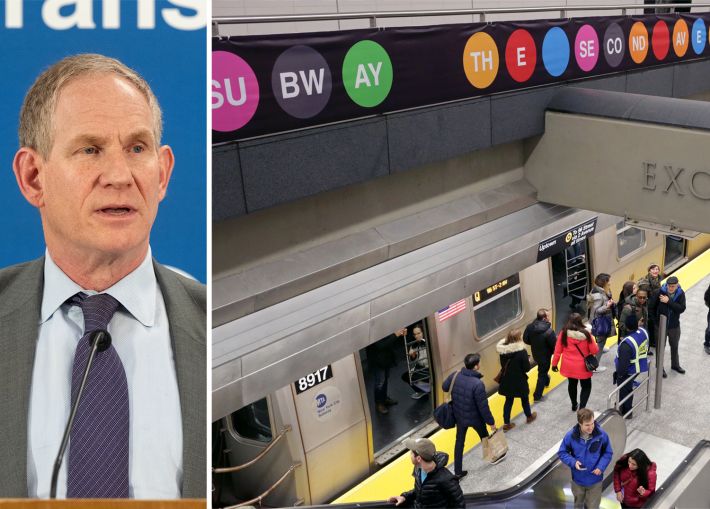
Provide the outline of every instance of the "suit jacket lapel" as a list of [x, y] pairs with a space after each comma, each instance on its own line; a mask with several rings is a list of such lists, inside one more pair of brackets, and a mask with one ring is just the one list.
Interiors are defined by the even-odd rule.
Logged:
[[43, 288], [43, 279], [44, 257], [17, 267], [17, 274], [8, 281], [2, 283], [6, 287], [0, 290], [0, 390], [2, 395], [0, 435], [0, 497], [28, 497], [27, 467], [28, 445], [28, 413], [34, 361], [38, 336]]
[[183, 476], [182, 497], [201, 498], [206, 497], [206, 379], [206, 329], [205, 316], [193, 298], [173, 272], [154, 262], [156, 276], [161, 289], [166, 306], [174, 355], [181, 408], [183, 432]]

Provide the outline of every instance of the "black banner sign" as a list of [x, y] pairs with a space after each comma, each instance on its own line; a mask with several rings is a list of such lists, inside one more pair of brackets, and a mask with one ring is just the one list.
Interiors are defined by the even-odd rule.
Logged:
[[305, 376], [300, 378], [293, 384], [297, 394], [304, 392], [320, 384], [333, 377], [333, 370], [330, 364]]
[[486, 23], [261, 36], [214, 38], [212, 57], [212, 101], [213, 141], [217, 143], [414, 107], [467, 98], [498, 92], [708, 57], [710, 53], [707, 25], [710, 13], [582, 18], [517, 22]]
[[516, 273], [482, 290], [475, 292], [473, 296], [473, 301], [474, 309], [486, 301], [512, 288], [520, 283], [519, 274]]
[[583, 241], [594, 234], [596, 226], [597, 219], [596, 217], [591, 220], [576, 226], [542, 242], [539, 243], [537, 261], [541, 261]]

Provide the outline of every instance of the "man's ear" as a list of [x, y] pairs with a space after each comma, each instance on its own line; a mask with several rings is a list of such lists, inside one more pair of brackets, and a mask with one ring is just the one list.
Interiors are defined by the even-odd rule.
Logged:
[[42, 182], [40, 178], [41, 169], [43, 162], [42, 156], [34, 149], [27, 147], [22, 147], [16, 152], [13, 162], [13, 170], [19, 187], [21, 192], [27, 201], [35, 207], [39, 208], [44, 205], [43, 190]]
[[159, 189], [159, 199], [162, 200], [165, 196], [174, 165], [174, 155], [171, 148], [165, 144], [158, 149], [159, 173], [159, 178], [160, 182]]

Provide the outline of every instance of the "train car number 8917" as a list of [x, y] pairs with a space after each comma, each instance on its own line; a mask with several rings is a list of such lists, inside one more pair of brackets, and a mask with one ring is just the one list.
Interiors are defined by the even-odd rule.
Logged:
[[298, 379], [294, 384], [297, 395], [311, 388], [316, 386], [333, 377], [333, 373], [331, 365], [328, 365]]

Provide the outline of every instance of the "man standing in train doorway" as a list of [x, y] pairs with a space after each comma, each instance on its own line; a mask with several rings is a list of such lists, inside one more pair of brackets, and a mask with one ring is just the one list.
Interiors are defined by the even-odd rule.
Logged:
[[396, 359], [395, 348], [404, 348], [404, 343], [407, 332], [407, 328], [403, 328], [396, 331], [385, 338], [378, 341], [368, 346], [366, 351], [369, 367], [373, 370], [374, 378], [374, 397], [377, 412], [384, 415], [389, 413], [389, 407], [398, 404], [397, 400], [390, 398], [388, 394], [388, 387], [389, 373], [390, 369], [396, 365]]
[[707, 327], [705, 331], [705, 335], [704, 348], [706, 353], [710, 356], [710, 285], [709, 285], [704, 295], [704, 300], [705, 304], [708, 308], [707, 319]]
[[[39, 211], [46, 247], [44, 257], [0, 270], [0, 409], [3, 416], [3, 432], [0, 436], [0, 497], [50, 497], [50, 485], [56, 485], [58, 498], [139, 498], [144, 499], [205, 498], [206, 318], [205, 287], [155, 262], [150, 249], [150, 234], [160, 203], [166, 194], [175, 159], [169, 146], [161, 144], [162, 119], [158, 101], [146, 81], [123, 63], [96, 53], [69, 56], [45, 70], [27, 92], [20, 115], [19, 146], [12, 165], [22, 196]], [[77, 397], [95, 334], [102, 330], [113, 337], [92, 359], [82, 399]], [[67, 452], [54, 482], [53, 467], [72, 406], [76, 409]]]

